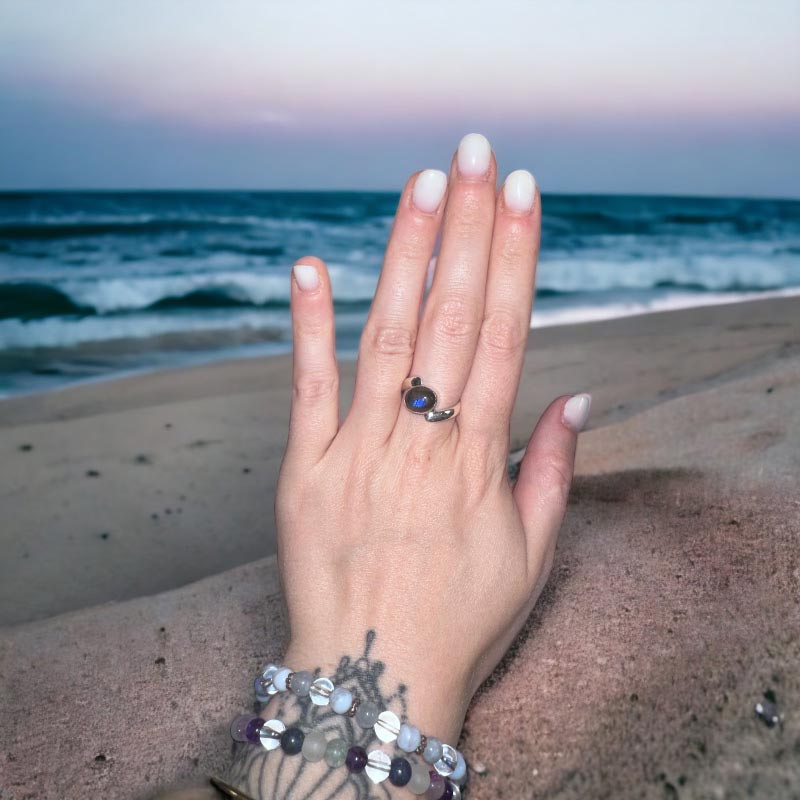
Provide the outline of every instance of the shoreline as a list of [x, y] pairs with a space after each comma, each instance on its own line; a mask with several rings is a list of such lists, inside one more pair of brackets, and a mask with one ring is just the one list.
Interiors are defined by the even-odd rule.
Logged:
[[[5, 513], [0, 535], [0, 626], [15, 625], [112, 601], [120, 601], [170, 590], [274, 553], [275, 532], [272, 511], [276, 479], [285, 444], [291, 394], [290, 355], [237, 360], [94, 383], [0, 402], [0, 501]], [[595, 399], [589, 430], [628, 421], [669, 400], [727, 384], [731, 380], [754, 375], [800, 351], [800, 297], [672, 311], [577, 325], [533, 329], [509, 435], [512, 452], [524, 446], [544, 407], [558, 395], [590, 391]], [[341, 409], [348, 407], [355, 370], [354, 361], [341, 362]]]
[[[692, 297], [688, 296], [656, 303], [654, 307], [635, 307], [621, 313], [606, 313], [611, 307], [619, 310], [619, 306], [597, 306], [590, 309], [586, 307], [549, 312], [549, 316], [542, 323], [536, 324], [541, 317], [534, 308], [530, 330], [532, 334], [543, 329], [568, 328], [640, 317], [668, 314], [678, 311], [740, 305], [765, 301], [800, 297], [800, 286], [761, 292], [719, 293], [709, 292]], [[268, 344], [275, 352], [246, 352], [247, 348], [227, 348], [200, 354], [196, 359], [187, 354], [173, 364], [151, 367], [146, 366], [79, 379], [47, 388], [18, 392], [0, 393], [0, 427], [4, 425], [3, 418], [4, 404], [9, 401], [35, 399], [42, 396], [105, 383], [182, 372], [188, 370], [208, 368], [224, 363], [277, 358], [291, 354], [291, 342], [287, 342], [285, 348], [270, 340]], [[345, 349], [336, 351], [340, 362], [356, 361], [357, 350]], [[253, 349], [265, 347], [267, 343], [260, 345], [253, 345]], [[694, 298], [698, 302], [687, 302]]]

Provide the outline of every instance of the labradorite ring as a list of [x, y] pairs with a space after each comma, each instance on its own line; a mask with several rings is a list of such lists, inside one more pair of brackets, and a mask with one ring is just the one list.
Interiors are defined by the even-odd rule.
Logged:
[[432, 422], [444, 421], [456, 417], [460, 409], [460, 403], [456, 403], [452, 408], [437, 410], [436, 407], [438, 399], [435, 392], [422, 384], [422, 379], [417, 376], [410, 376], [402, 383], [403, 401], [406, 408], [414, 414], [422, 414], [427, 421]]

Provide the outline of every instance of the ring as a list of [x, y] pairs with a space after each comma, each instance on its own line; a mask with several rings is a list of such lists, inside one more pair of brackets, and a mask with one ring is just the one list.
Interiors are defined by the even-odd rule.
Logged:
[[410, 376], [404, 380], [402, 385], [403, 401], [408, 410], [416, 414], [423, 414], [426, 420], [430, 422], [444, 421], [456, 417], [460, 409], [460, 403], [456, 403], [452, 408], [436, 410], [437, 398], [436, 392], [422, 384], [422, 379], [417, 376]]
[[237, 798], [240, 800], [252, 800], [250, 796], [236, 789], [222, 780], [212, 775], [209, 780], [212, 785], [222, 793], [228, 797]]

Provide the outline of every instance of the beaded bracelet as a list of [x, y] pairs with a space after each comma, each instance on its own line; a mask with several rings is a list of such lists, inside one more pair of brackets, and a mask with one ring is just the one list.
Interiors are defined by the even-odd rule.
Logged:
[[231, 737], [238, 742], [260, 743], [268, 752], [280, 747], [286, 755], [292, 756], [301, 753], [308, 762], [325, 761], [330, 768], [338, 768], [344, 764], [351, 774], [364, 773], [375, 785], [387, 779], [393, 786], [400, 787], [406, 786], [413, 794], [426, 796], [429, 800], [461, 800], [461, 790], [457, 784], [418, 762], [412, 763], [403, 757], [391, 758], [384, 750], [376, 749], [368, 753], [359, 745], [348, 747], [344, 739], [336, 738], [328, 741], [322, 731], [312, 731], [306, 734], [298, 727], [287, 728], [280, 719], [265, 720], [251, 715], [241, 715], [235, 718], [231, 726]]
[[420, 733], [419, 729], [407, 723], [401, 724], [396, 714], [389, 710], [382, 710], [370, 701], [363, 702], [344, 687], [335, 687], [331, 680], [325, 677], [315, 678], [310, 671], [293, 672], [290, 668], [267, 664], [256, 677], [254, 683], [256, 700], [263, 703], [279, 692], [291, 691], [299, 697], [309, 697], [316, 706], [330, 706], [335, 713], [355, 718], [359, 726], [365, 729], [372, 727], [378, 739], [385, 743], [396, 741], [398, 748], [406, 752], [419, 754], [427, 764], [431, 764], [438, 774], [457, 783], [462, 783], [466, 777], [467, 765], [463, 755], [452, 746]]

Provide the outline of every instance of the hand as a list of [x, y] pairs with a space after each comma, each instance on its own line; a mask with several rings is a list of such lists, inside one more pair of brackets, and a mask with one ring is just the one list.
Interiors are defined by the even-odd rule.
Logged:
[[[408, 718], [423, 731], [455, 745], [470, 698], [502, 657], [529, 614], [547, 578], [571, 482], [577, 433], [588, 416], [590, 397], [558, 398], [544, 413], [530, 441], [514, 488], [507, 477], [509, 422], [519, 381], [530, 322], [541, 221], [541, 200], [530, 173], [513, 172], [498, 194], [496, 161], [485, 138], [473, 134], [462, 140], [448, 176], [432, 170], [414, 174], [403, 191], [373, 304], [361, 340], [355, 391], [351, 409], [340, 426], [331, 285], [322, 260], [303, 257], [293, 270], [294, 389], [289, 438], [277, 492], [278, 556], [292, 630], [285, 663], [296, 670], [319, 668], [331, 675], [343, 656], [361, 656], [368, 630], [375, 634], [369, 658], [383, 662], [382, 683], [387, 694], [404, 684]], [[433, 423], [403, 407], [400, 384], [413, 374], [438, 393], [440, 409], [462, 402], [458, 418]], [[442, 224], [441, 245], [431, 289], [420, 316], [429, 262]]]

